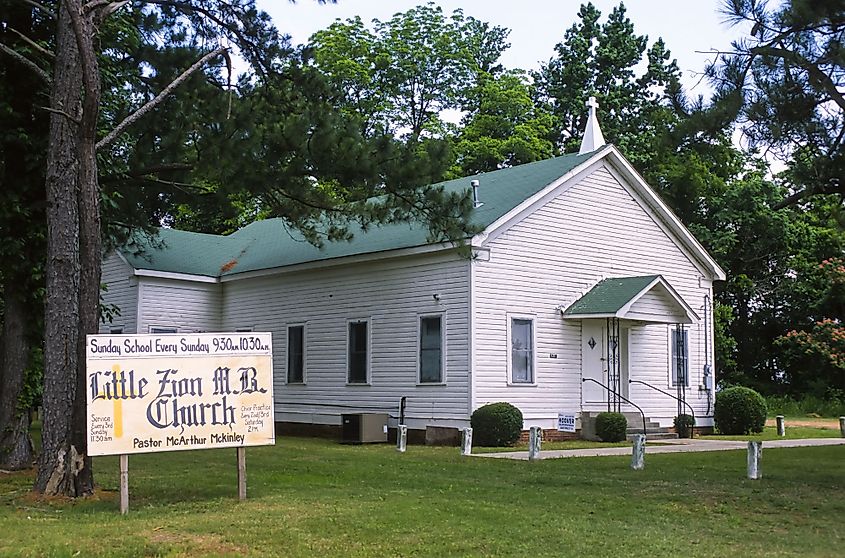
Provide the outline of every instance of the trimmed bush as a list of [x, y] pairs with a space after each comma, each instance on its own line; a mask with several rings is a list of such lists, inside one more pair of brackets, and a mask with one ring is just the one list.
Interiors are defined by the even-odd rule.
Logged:
[[488, 404], [478, 408], [471, 414], [471, 423], [474, 441], [477, 445], [482, 446], [500, 447], [513, 445], [519, 438], [523, 427], [523, 415], [517, 407], [505, 402], [497, 402]]
[[603, 412], [597, 415], [595, 424], [596, 428], [596, 433], [601, 440], [607, 442], [618, 442], [626, 440], [627, 428], [627, 419], [623, 414], [614, 412]]
[[753, 389], [737, 386], [717, 392], [714, 410], [715, 426], [720, 433], [728, 435], [741, 435], [762, 432], [764, 427], [767, 414], [767, 407], [764, 398]]
[[674, 425], [677, 435], [681, 438], [692, 438], [694, 433], [695, 419], [692, 415], [686, 414], [682, 414], [674, 417]]

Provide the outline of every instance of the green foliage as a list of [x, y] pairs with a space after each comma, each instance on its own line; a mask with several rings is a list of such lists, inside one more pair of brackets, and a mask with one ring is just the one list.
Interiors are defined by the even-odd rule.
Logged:
[[723, 3], [723, 14], [729, 22], [742, 24], [751, 29], [750, 36], [734, 42], [731, 52], [718, 55], [706, 71], [717, 91], [714, 101], [715, 110], [725, 111], [737, 121], [751, 147], [765, 149], [768, 155], [780, 159], [788, 168], [782, 176], [790, 185], [789, 195], [780, 200], [779, 206], [797, 204], [816, 196], [835, 195], [840, 206], [845, 195], [845, 149], [845, 59], [842, 55], [842, 27], [845, 22], [845, 14], [840, 0], [793, 0], [786, 2], [768, 3], [755, 0], [736, 0]]
[[607, 442], [619, 442], [626, 439], [627, 431], [627, 419], [623, 414], [614, 412], [602, 412], [597, 415], [595, 422], [596, 433], [601, 440]]
[[740, 435], [755, 432], [762, 432], [767, 414], [767, 409], [765, 400], [759, 393], [747, 387], [736, 386], [717, 391], [714, 412], [714, 417], [716, 428], [720, 433], [730, 435]]
[[473, 429], [473, 435], [474, 443], [480, 446], [491, 446], [495, 447], [512, 445], [519, 439], [523, 426], [523, 417], [521, 412], [517, 407], [505, 402], [497, 402], [488, 404], [478, 408], [471, 414], [471, 425]]
[[496, 76], [486, 74], [481, 77], [477, 86], [468, 93], [474, 109], [466, 114], [454, 145], [456, 161], [450, 172], [451, 177], [462, 177], [552, 157], [554, 147], [549, 137], [553, 124], [552, 116], [541, 107], [536, 106], [531, 98], [528, 84], [522, 72], [510, 71]]
[[342, 95], [342, 105], [345, 111], [360, 118], [365, 135], [380, 130], [415, 141], [422, 137], [442, 137], [448, 128], [440, 115], [444, 110], [462, 108], [464, 92], [472, 88], [480, 74], [496, 71], [498, 57], [509, 45], [505, 42], [508, 31], [464, 16], [460, 9], [447, 16], [439, 6], [429, 3], [396, 14], [388, 21], [374, 20], [373, 30], [368, 29], [359, 17], [335, 23], [311, 37], [315, 63]]
[[673, 423], [676, 432], [680, 438], [692, 438], [694, 433], [695, 419], [692, 415], [686, 414], [680, 414], [674, 418]]
[[[782, 391], [800, 393], [807, 388], [807, 378], [816, 375], [816, 364], [794, 361], [775, 340], [800, 327], [809, 330], [814, 322], [835, 314], [837, 306], [825, 296], [828, 282], [817, 263], [843, 252], [845, 236], [830, 214], [815, 210], [802, 211], [795, 207], [780, 209], [773, 208], [784, 196], [785, 188], [766, 178], [763, 169], [752, 169], [731, 183], [730, 188], [708, 199], [703, 225], [694, 224], [690, 227], [728, 273], [728, 281], [714, 285], [717, 303], [714, 308], [717, 360], [720, 383], [752, 386], [767, 393]], [[789, 365], [788, 374], [784, 374], [784, 365]]]
[[798, 398], [780, 395], [766, 397], [767, 408], [769, 415], [782, 415], [790, 417], [828, 417], [833, 418], [845, 416], [845, 392], [829, 388], [823, 397], [811, 395], [803, 395]]

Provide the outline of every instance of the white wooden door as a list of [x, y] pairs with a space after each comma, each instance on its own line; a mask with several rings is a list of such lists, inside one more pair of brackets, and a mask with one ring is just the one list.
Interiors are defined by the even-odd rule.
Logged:
[[[606, 385], [606, 344], [605, 340], [606, 330], [605, 320], [582, 320], [581, 337], [582, 371], [582, 378], [595, 380]], [[586, 405], [607, 403], [607, 392], [602, 386], [590, 381], [583, 381], [582, 386], [582, 405]]]

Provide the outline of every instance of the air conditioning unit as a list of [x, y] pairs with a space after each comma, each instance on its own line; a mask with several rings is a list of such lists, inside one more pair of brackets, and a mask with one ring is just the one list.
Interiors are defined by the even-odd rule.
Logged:
[[341, 442], [353, 444], [364, 443], [382, 443], [388, 441], [387, 428], [388, 414], [383, 414], [372, 413], [370, 414], [341, 414], [342, 422]]

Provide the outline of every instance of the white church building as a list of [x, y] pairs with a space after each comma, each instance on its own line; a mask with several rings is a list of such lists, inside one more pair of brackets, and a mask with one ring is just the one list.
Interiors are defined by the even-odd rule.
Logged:
[[581, 152], [443, 183], [448, 191], [466, 191], [477, 180], [477, 203], [471, 219], [484, 230], [469, 240], [473, 257], [462, 256], [453, 244], [428, 244], [423, 225], [389, 225], [357, 233], [351, 242], [330, 243], [321, 249], [308, 244], [276, 219], [255, 222], [226, 237], [161, 228], [159, 240], [142, 250], [120, 250], [106, 256], [103, 269], [104, 303], [118, 306], [121, 315], [102, 325], [102, 333], [180, 333], [224, 331], [270, 331], [273, 336], [275, 416], [281, 430], [339, 429], [343, 414], [387, 413], [390, 428], [397, 425], [401, 413], [410, 432], [468, 427], [471, 413], [485, 403], [507, 401], [522, 410], [526, 428], [536, 425], [554, 431], [561, 413], [584, 419], [599, 411], [621, 410], [669, 427], [677, 413], [694, 411], [699, 427], [711, 426], [714, 395], [712, 285], [726, 274], [614, 146], [604, 144], [592, 106]]

